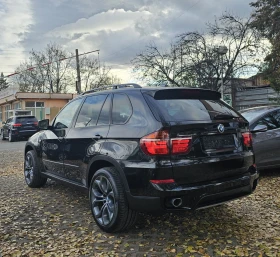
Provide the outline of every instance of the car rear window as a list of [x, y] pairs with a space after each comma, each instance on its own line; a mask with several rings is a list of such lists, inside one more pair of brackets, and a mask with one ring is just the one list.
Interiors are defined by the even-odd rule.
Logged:
[[166, 121], [199, 121], [212, 120], [217, 115], [223, 114], [224, 115], [229, 115], [235, 117], [239, 117], [238, 113], [219, 99], [219, 93], [213, 91], [203, 90], [184, 90], [174, 90], [172, 93], [172, 90], [163, 90], [155, 93], [153, 98], [150, 93], [144, 97], [152, 104], [152, 111], [155, 112], [154, 108], [163, 116]]
[[256, 118], [264, 114], [267, 110], [268, 109], [262, 110], [264, 109], [253, 109], [255, 110], [239, 111], [242, 115], [245, 118], [250, 122]]
[[32, 116], [28, 116], [24, 117], [16, 117], [16, 123], [27, 123], [36, 122], [38, 121], [36, 117]]

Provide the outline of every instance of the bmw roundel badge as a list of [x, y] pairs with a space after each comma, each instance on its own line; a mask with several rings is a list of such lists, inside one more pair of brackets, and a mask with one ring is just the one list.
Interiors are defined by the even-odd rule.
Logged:
[[220, 133], [223, 133], [225, 130], [224, 125], [220, 124], [219, 124], [217, 128]]

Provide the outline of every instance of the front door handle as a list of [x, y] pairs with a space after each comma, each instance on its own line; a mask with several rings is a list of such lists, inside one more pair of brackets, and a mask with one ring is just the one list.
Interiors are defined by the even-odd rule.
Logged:
[[100, 134], [96, 134], [94, 138], [95, 139], [102, 139], [103, 138]]

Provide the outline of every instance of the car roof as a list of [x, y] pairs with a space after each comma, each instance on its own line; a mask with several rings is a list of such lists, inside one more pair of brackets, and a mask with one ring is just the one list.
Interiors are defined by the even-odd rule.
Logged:
[[14, 118], [19, 118], [23, 117], [28, 118], [37, 118], [33, 115], [19, 115], [15, 116], [11, 116]]
[[250, 122], [250, 124], [252, 124], [256, 122], [260, 117], [262, 117], [268, 113], [269, 113], [276, 110], [280, 109], [280, 106], [278, 105], [270, 105], [268, 106], [259, 106], [251, 108], [240, 110], [241, 115], [243, 115], [247, 113], [257, 113], [257, 114]]
[[[142, 87], [137, 84], [132, 83], [132, 85], [140, 86], [138, 87], [129, 87], [115, 88], [111, 88], [114, 86], [109, 86], [107, 90], [105, 87], [103, 91], [101, 87], [101, 90], [97, 88], [95, 92], [95, 89], [87, 91], [78, 96], [77, 98], [94, 94], [100, 94], [105, 93], [110, 94], [108, 93], [125, 92], [131, 92], [135, 91], [148, 92], [154, 92], [162, 90], [182, 90], [186, 89], [191, 90], [195, 90], [208, 91], [215, 92], [215, 91], [208, 89], [199, 88], [189, 87], [175, 87], [159, 86], [149, 87], [151, 86], [143, 87]], [[121, 85], [131, 85], [129, 84], [120, 84], [121, 87]], [[115, 85], [118, 86], [119, 86], [119, 85]]]

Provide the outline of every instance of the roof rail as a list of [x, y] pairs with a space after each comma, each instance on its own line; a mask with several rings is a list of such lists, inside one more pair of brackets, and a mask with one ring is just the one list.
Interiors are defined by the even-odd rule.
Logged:
[[87, 92], [82, 93], [82, 95], [88, 94], [93, 92], [102, 91], [100, 90], [116, 89], [129, 87], [138, 88], [142, 88], [141, 86], [135, 83], [127, 83], [125, 84], [119, 84], [103, 87], [96, 88], [91, 90], [85, 91]]

